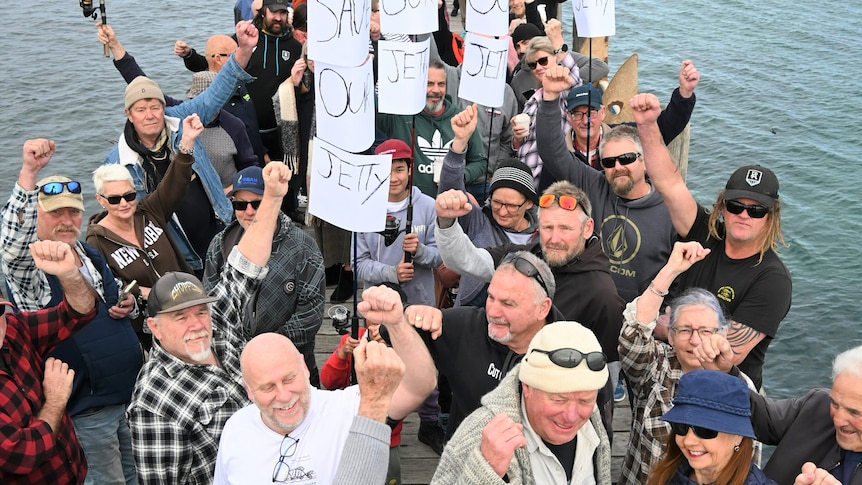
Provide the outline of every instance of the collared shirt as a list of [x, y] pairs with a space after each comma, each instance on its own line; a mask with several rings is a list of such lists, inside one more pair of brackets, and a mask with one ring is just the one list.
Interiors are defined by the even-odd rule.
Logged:
[[220, 282], [208, 294], [219, 299], [211, 305], [213, 353], [220, 366], [186, 363], [167, 352], [155, 341], [151, 356], [141, 371], [127, 413], [140, 484], [155, 483], [211, 484], [221, 433], [227, 419], [240, 409], [250, 403], [241, 380], [240, 353], [245, 344], [240, 324], [242, 310], [260, 282], [267, 275], [267, 268], [258, 267], [242, 256], [236, 247], [230, 254]]
[[[37, 268], [30, 252], [29, 245], [37, 241], [37, 206], [38, 190], [27, 191], [16, 183], [11, 195], [2, 212], [2, 226], [0, 226], [0, 247], [2, 247], [2, 269], [6, 277], [6, 282], [12, 293], [12, 297], [22, 311], [36, 311], [48, 305], [52, 297], [46, 274]], [[87, 256], [80, 243], [76, 243], [74, 248], [83, 264], [82, 273], [104, 300], [104, 286], [101, 273]]]
[[593, 458], [600, 443], [600, 439], [588, 418], [577, 432], [577, 444], [571, 482], [567, 482], [567, 475], [559, 461], [553, 453], [544, 443], [541, 438], [532, 427], [527, 417], [523, 394], [520, 407], [524, 427], [523, 429], [527, 442], [526, 448], [529, 454], [532, 471], [532, 476], [536, 484], [559, 484], [568, 483], [580, 485], [594, 485], [596, 481]]
[[34, 312], [17, 313], [13, 312], [6, 313], [7, 328], [1, 356], [8, 368], [0, 370], [0, 452], [0, 484], [79, 484], [83, 482], [87, 469], [86, 459], [68, 414], [64, 414], [57, 429], [53, 430], [48, 423], [37, 418], [44, 402], [43, 383], [45, 354], [60, 341], [66, 339], [78, 328], [89, 322], [96, 314], [96, 309], [84, 315], [77, 314], [64, 300], [58, 306]]

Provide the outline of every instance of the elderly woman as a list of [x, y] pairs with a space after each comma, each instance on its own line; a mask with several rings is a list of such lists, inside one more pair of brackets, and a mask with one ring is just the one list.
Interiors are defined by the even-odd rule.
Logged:
[[750, 419], [749, 388], [741, 379], [722, 372], [710, 370], [696, 370], [681, 376], [673, 407], [660, 418], [669, 424], [672, 430], [667, 442], [667, 450], [650, 474], [646, 485], [679, 485], [702, 484], [729, 485], [775, 485], [752, 461], [753, 441], [754, 434]]
[[169, 271], [192, 272], [176, 245], [167, 232], [167, 222], [185, 195], [192, 176], [193, 150], [195, 140], [204, 129], [198, 115], [194, 114], [184, 119], [179, 152], [169, 167], [162, 181], [152, 193], [144, 197], [138, 203], [130, 172], [121, 165], [112, 164], [99, 167], [93, 174], [97, 201], [106, 210], [91, 217], [86, 236], [87, 243], [96, 248], [104, 255], [114, 275], [123, 281], [123, 286], [135, 279], [138, 284], [138, 316], [131, 320], [142, 344], [148, 351], [152, 341], [151, 335], [143, 333], [144, 312], [142, 308], [151, 287], [162, 274]]
[[619, 350], [622, 367], [629, 379], [634, 402], [630, 445], [626, 451], [619, 484], [644, 484], [651, 468], [662, 456], [664, 445], [671, 429], [660, 417], [669, 409], [681, 377], [688, 372], [705, 368], [729, 370], [749, 382], [732, 364], [733, 354], [725, 336], [729, 324], [715, 296], [703, 289], [693, 288], [681, 295], [671, 303], [670, 330], [667, 343], [655, 339], [653, 332], [656, 327], [660, 308], [674, 279], [710, 253], [697, 242], [677, 242], [674, 247], [667, 263], [658, 273], [644, 293], [628, 304], [624, 312], [624, 322], [619, 341]]

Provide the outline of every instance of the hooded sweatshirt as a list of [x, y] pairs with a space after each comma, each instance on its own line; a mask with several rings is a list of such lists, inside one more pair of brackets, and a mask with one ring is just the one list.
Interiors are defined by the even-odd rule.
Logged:
[[562, 132], [554, 129], [558, 122], [558, 107], [556, 101], [543, 101], [539, 107], [537, 122], [537, 139], [539, 156], [545, 161], [544, 169], [557, 180], [567, 180], [583, 190], [587, 194], [592, 206], [592, 214], [603, 249], [609, 260], [609, 270], [620, 296], [627, 302], [632, 301], [643, 292], [668, 259], [677, 236], [668, 211], [660, 194], [651, 185], [649, 194], [637, 199], [626, 199], [616, 194], [602, 171], [595, 170], [579, 160], [567, 147]]
[[[434, 181], [434, 161], [438, 159], [441, 165], [454, 137], [451, 125], [451, 118], [461, 111], [448, 93], [444, 98], [444, 109], [440, 115], [431, 115], [424, 110], [412, 116], [378, 113], [377, 118], [378, 128], [390, 138], [397, 138], [411, 145], [411, 129], [415, 121], [415, 139], [413, 183], [426, 195], [435, 198], [438, 190], [437, 185]], [[487, 167], [487, 159], [479, 133], [474, 131], [469, 141], [466, 156], [467, 163], [464, 172], [464, 179], [466, 184], [474, 183], [484, 177]]]

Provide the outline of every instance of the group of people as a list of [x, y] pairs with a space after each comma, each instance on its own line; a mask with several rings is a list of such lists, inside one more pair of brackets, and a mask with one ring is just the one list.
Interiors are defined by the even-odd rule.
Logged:
[[[83, 184], [62, 175], [42, 175], [57, 147], [48, 138], [25, 141], [19, 178], [2, 212], [0, 247], [7, 297], [0, 323], [0, 480], [4, 483], [401, 483], [401, 421], [415, 410], [421, 418], [419, 439], [442, 455], [432, 483], [821, 484], [862, 484], [862, 346], [845, 351], [834, 360], [832, 390], [817, 389], [798, 399], [774, 400], [763, 397], [763, 362], [791, 302], [791, 277], [776, 251], [783, 242], [778, 177], [767, 167], [752, 164], [735, 169], [712, 205], [700, 205], [665, 147], [691, 119], [700, 73], [687, 59], [665, 110], [651, 93], [632, 97], [633, 123], [607, 125], [601, 90], [592, 83], [607, 74], [607, 64], [569, 51], [557, 19], [536, 17], [534, 5], [512, 0], [510, 75], [503, 107], [483, 107], [457, 97], [459, 69], [438, 52], [429, 63], [425, 108], [413, 118], [378, 113], [373, 153], [391, 155], [386, 232], [355, 234], [355, 261], [348, 258], [350, 234], [320, 223], [316, 240], [298, 226], [298, 195], [307, 192], [308, 144], [314, 129], [313, 61], [304, 54], [305, 8], [276, 0], [250, 4], [252, 20], [238, 20], [234, 36], [214, 35], [202, 55], [180, 40], [174, 50], [194, 73], [187, 101], [166, 96], [104, 24], [97, 31], [127, 84], [123, 101], [127, 120], [117, 143], [94, 174], [95, 200], [104, 210], [91, 217], [82, 241]], [[359, 310], [366, 322], [360, 335], [346, 335], [318, 371], [314, 338], [323, 321], [325, 288], [335, 284], [334, 303], [355, 293], [354, 279], [363, 282]], [[623, 381], [628, 388], [634, 420], [620, 478], [610, 474], [614, 390]], [[411, 41], [379, 30], [379, 5], [372, 5], [370, 51], [379, 39]], [[777, 446], [762, 472], [759, 466], [761, 444]]]

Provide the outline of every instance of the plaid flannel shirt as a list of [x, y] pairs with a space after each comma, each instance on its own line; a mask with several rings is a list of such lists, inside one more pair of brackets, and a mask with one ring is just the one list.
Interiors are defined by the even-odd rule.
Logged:
[[[26, 191], [16, 183], [8, 201], [2, 210], [2, 225], [0, 225], [0, 248], [2, 248], [2, 270], [6, 277], [6, 282], [12, 293], [10, 296], [22, 311], [36, 311], [48, 305], [52, 297], [46, 274], [37, 268], [30, 252], [29, 245], [38, 240], [36, 223], [38, 190]], [[88, 271], [85, 275], [99, 295], [104, 299], [104, 287], [100, 270], [96, 268], [79, 242], [74, 248]]]
[[235, 247], [229, 256], [220, 281], [209, 293], [219, 299], [211, 305], [213, 333], [211, 346], [220, 366], [188, 364], [166, 352], [155, 342], [149, 359], [142, 369], [127, 412], [138, 475], [140, 484], [208, 484], [212, 482], [219, 441], [225, 422], [237, 411], [250, 403], [242, 383], [240, 367], [240, 353], [245, 344], [240, 323], [244, 303], [249, 300], [260, 282], [266, 275], [268, 269], [257, 266], [244, 258]]
[[65, 412], [58, 428], [54, 430], [44, 421], [36, 418], [43, 405], [44, 355], [58, 343], [71, 335], [73, 331], [87, 323], [97, 314], [95, 309], [85, 315], [77, 314], [64, 300], [56, 307], [25, 313], [10, 312], [6, 314], [6, 335], [0, 355], [4, 365], [0, 372], [0, 453], [0, 484], [81, 484], [87, 472], [86, 460], [69, 415]]
[[[538, 108], [543, 98], [543, 92], [541, 86], [525, 104], [523, 113], [528, 114], [530, 118], [529, 132], [517, 151], [517, 157], [531, 169], [534, 180], [534, 184], [538, 189], [543, 164], [537, 149], [536, 124]], [[571, 55], [566, 55], [560, 65], [569, 68], [573, 81], [572, 88], [582, 85], [579, 69]], [[560, 93], [559, 101], [561, 112], [561, 129], [563, 133], [568, 133], [571, 129], [567, 116], [567, 100], [568, 90]]]
[[656, 323], [655, 319], [647, 324], [638, 323], [636, 319], [638, 298], [626, 305], [622, 330], [619, 340], [619, 351], [622, 368], [628, 377], [634, 399], [633, 418], [629, 444], [624, 460], [619, 484], [638, 485], [645, 484], [651, 468], [660, 458], [664, 450], [664, 444], [670, 433], [669, 425], [658, 419], [672, 407], [672, 402], [679, 380], [683, 373], [681, 365], [672, 346], [664, 342], [655, 340], [653, 333]]

